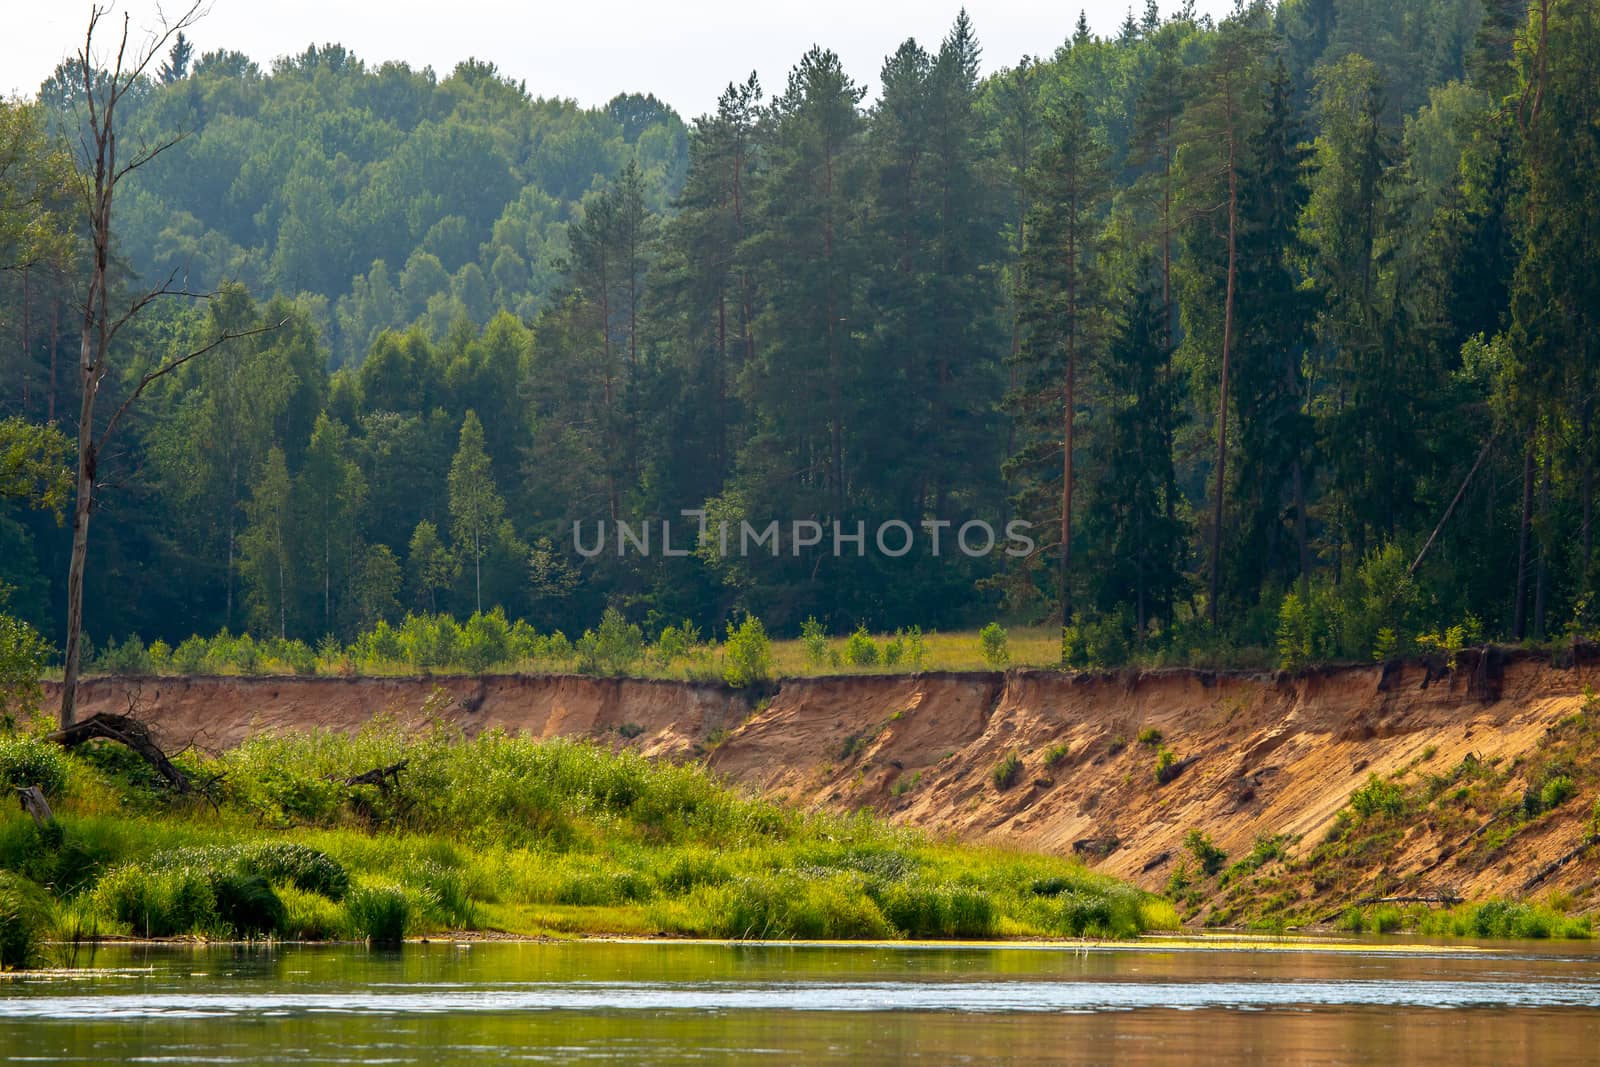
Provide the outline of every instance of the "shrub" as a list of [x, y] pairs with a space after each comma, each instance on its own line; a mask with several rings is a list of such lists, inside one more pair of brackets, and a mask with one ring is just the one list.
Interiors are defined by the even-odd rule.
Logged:
[[866, 629], [864, 625], [860, 625], [849, 637], [846, 642], [843, 655], [845, 663], [852, 666], [873, 666], [879, 662], [879, 648]]
[[280, 642], [275, 649], [275, 655], [289, 666], [296, 675], [307, 676], [316, 675], [318, 667], [318, 658], [316, 652], [303, 641], [296, 639]]
[[279, 929], [282, 936], [290, 940], [317, 941], [338, 938], [345, 933], [345, 912], [338, 904], [321, 895], [297, 889], [291, 886], [283, 886], [278, 892], [284, 908], [284, 917]]
[[352, 936], [376, 946], [396, 946], [402, 943], [411, 918], [411, 903], [403, 889], [394, 884], [375, 884], [354, 889], [345, 900], [346, 925]]
[[1022, 761], [1015, 751], [1009, 751], [991, 771], [991, 779], [996, 789], [1000, 791], [1005, 791], [1014, 785], [1022, 772]]
[[625, 722], [619, 726], [618, 731], [619, 735], [625, 739], [631, 739], [639, 736], [644, 733], [645, 729], [642, 725], [632, 722]]
[[576, 645], [580, 668], [584, 673], [615, 675], [625, 674], [639, 663], [644, 653], [644, 642], [641, 627], [627, 623], [622, 613], [614, 607], [607, 607], [603, 613], [598, 630], [586, 630]]
[[904, 645], [903, 660], [912, 671], [918, 672], [922, 670], [928, 654], [923, 632], [919, 626], [913, 626], [908, 629], [897, 631], [897, 637]]
[[895, 635], [884, 642], [882, 649], [882, 662], [887, 667], [893, 667], [899, 664], [905, 655], [905, 641], [902, 631], [897, 631]]
[[109, 872], [93, 890], [93, 900], [97, 908], [117, 921], [128, 924], [137, 936], [163, 937], [218, 928], [220, 924], [216, 898], [206, 871], [188, 865], [154, 870], [130, 863]]
[[691, 620], [685, 619], [681, 626], [667, 626], [659, 634], [654, 651], [656, 659], [664, 666], [690, 656], [701, 641], [700, 631], [694, 625]]
[[1164, 735], [1160, 730], [1153, 727], [1146, 727], [1137, 736], [1138, 743], [1150, 747], [1158, 747], [1164, 739]]
[[193, 635], [180, 643], [173, 652], [171, 661], [173, 667], [178, 673], [186, 675], [196, 675], [214, 671], [209, 658], [209, 642], [197, 635]]
[[1399, 785], [1382, 780], [1375, 774], [1369, 774], [1368, 781], [1351, 795], [1350, 806], [1362, 818], [1378, 817], [1398, 817], [1404, 811], [1404, 793]]
[[27, 879], [0, 869], [0, 970], [25, 967], [35, 959], [39, 946], [50, 924], [51, 908], [50, 898], [44, 890]]
[[729, 686], [740, 687], [766, 680], [772, 676], [774, 665], [770, 641], [761, 621], [753, 616], [747, 616], [737, 628], [729, 624], [723, 648], [723, 679]]
[[[35, 711], [38, 707], [41, 693], [40, 678], [50, 653], [50, 646], [30, 624], [0, 611], [0, 730], [15, 726], [18, 716]], [[0, 607], [4, 602], [7, 588], [0, 583]]]
[[140, 637], [134, 634], [120, 645], [112, 638], [95, 658], [93, 668], [96, 672], [111, 674], [149, 674], [152, 668], [151, 658]]
[[958, 937], [977, 938], [990, 936], [996, 931], [997, 917], [992, 899], [979, 890], [959, 885], [900, 882], [872, 891], [885, 918], [904, 936], [914, 938]]
[[285, 906], [266, 879], [258, 875], [249, 875], [234, 871], [215, 872], [210, 880], [217, 917], [237, 936], [251, 936], [275, 933], [283, 928], [286, 920]]
[[979, 636], [980, 652], [985, 663], [992, 669], [1003, 669], [1011, 662], [1007, 645], [1007, 632], [996, 622], [991, 622], [980, 630]]
[[1065, 744], [1057, 744], [1047, 750], [1043, 758], [1043, 764], [1045, 768], [1052, 769], [1061, 763], [1067, 756], [1070, 748]]
[[241, 871], [262, 877], [275, 884], [288, 884], [304, 891], [317, 893], [334, 901], [342, 901], [349, 891], [350, 881], [345, 868], [326, 853], [306, 845], [283, 842], [269, 842], [245, 847], [240, 853], [238, 864]]
[[1194, 857], [1207, 877], [1217, 874], [1222, 868], [1228, 855], [1213, 843], [1207, 834], [1196, 828], [1191, 828], [1185, 836], [1184, 845]]
[[1539, 794], [1541, 805], [1544, 810], [1550, 810], [1560, 805], [1572, 795], [1575, 790], [1575, 786], [1571, 778], [1563, 775], [1559, 775], [1546, 780]]
[[1174, 751], [1165, 745], [1160, 745], [1157, 749], [1154, 770], [1154, 775], [1158, 783], [1165, 784], [1177, 776], [1179, 767], [1178, 761]]
[[828, 659], [828, 638], [825, 627], [812, 615], [801, 624], [801, 639], [807, 662], [813, 666], [822, 666]]
[[475, 612], [461, 629], [458, 647], [458, 663], [473, 673], [482, 673], [508, 662], [510, 658], [510, 626], [502, 609], [497, 607], [487, 614]]
[[0, 732], [0, 787], [7, 796], [7, 803], [15, 805], [12, 789], [37, 785], [48, 796], [58, 796], [66, 786], [68, 759], [59, 746], [35, 735], [10, 731]]

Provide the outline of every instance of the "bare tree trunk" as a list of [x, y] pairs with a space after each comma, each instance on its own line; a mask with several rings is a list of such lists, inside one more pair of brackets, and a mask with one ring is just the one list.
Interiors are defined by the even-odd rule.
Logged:
[[1228, 141], [1228, 258], [1219, 389], [1216, 480], [1212, 529], [1208, 613], [1212, 626], [1217, 624], [1226, 479], [1227, 433], [1230, 369], [1237, 262], [1238, 190], [1236, 161], [1237, 139], [1233, 126], [1230, 106]]
[[1525, 447], [1523, 477], [1521, 518], [1519, 534], [1513, 629], [1513, 639], [1520, 641], [1526, 636], [1527, 624], [1527, 602], [1528, 567], [1534, 493], [1534, 439], [1531, 433]]
[[[1535, 637], [1542, 638], [1545, 634], [1548, 576], [1548, 549], [1545, 535], [1541, 534], [1539, 541], [1535, 583], [1532, 631]], [[1551, 463], [1549, 442], [1547, 442], [1540, 475], [1538, 507], [1539, 525], [1542, 531], [1548, 528]]]
[[29, 407], [31, 398], [30, 385], [32, 377], [31, 310], [31, 269], [25, 266], [22, 271], [22, 304], [20, 350], [22, 359], [21, 372], [22, 405], [25, 412]]
[[57, 378], [58, 355], [60, 332], [60, 294], [55, 293], [52, 302], [52, 319], [49, 356], [49, 385], [47, 397], [47, 422], [54, 424], [56, 418], [56, 410], [58, 383]]

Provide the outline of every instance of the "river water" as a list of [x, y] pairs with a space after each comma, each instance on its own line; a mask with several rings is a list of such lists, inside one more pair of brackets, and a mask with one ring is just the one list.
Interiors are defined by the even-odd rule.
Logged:
[[484, 1065], [496, 1062], [722, 1064], [1188, 1064], [1600, 1064], [1600, 950], [1588, 943], [1473, 946], [1380, 942], [1343, 944], [1148, 941], [1125, 947], [978, 945], [837, 945], [677, 943], [432, 943], [387, 952], [342, 946], [103, 946], [75, 970], [0, 979], [0, 1063], [227, 1063]]

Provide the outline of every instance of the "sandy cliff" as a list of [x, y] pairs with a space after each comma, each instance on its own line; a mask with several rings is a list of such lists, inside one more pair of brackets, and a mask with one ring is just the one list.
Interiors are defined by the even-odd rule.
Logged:
[[[1584, 706], [1586, 684], [1600, 688], [1600, 661], [1554, 666], [1546, 656], [1466, 653], [1455, 669], [1419, 662], [1268, 675], [1184, 670], [1073, 675], [1025, 670], [995, 673], [852, 676], [784, 681], [767, 700], [712, 685], [556, 676], [371, 679], [295, 678], [101, 678], [85, 684], [83, 712], [136, 708], [166, 745], [223, 748], [256, 730], [319, 727], [352, 730], [381, 712], [412, 722], [437, 713], [472, 733], [496, 727], [537, 736], [588, 736], [677, 760], [704, 755], [714, 770], [761, 793], [801, 805], [877, 810], [893, 820], [967, 838], [1080, 854], [1097, 867], [1155, 889], [1165, 886], [1189, 828], [1201, 828], [1235, 858], [1265, 834], [1293, 834], [1299, 856], [1323, 839], [1352, 792], [1372, 774], [1445, 772], [1471, 755], [1505, 770], [1514, 789], [1519, 766], [1531, 768], [1549, 729]], [[1584, 792], [1487, 855], [1457, 853], [1456, 827], [1420, 820], [1345, 885], [1319, 887], [1330, 905], [1359, 896], [1362, 884], [1446, 886], [1469, 898], [1520, 891], [1531, 872], [1580, 843], [1596, 799]], [[1599, 903], [1594, 861], [1582, 856], [1542, 882], [1538, 891], [1562, 890], [1584, 903]], [[1156, 746], [1136, 740], [1143, 731], [1157, 730], [1181, 768], [1166, 784], [1155, 780]], [[1014, 786], [997, 790], [990, 771], [1011, 751], [1023, 760]]]

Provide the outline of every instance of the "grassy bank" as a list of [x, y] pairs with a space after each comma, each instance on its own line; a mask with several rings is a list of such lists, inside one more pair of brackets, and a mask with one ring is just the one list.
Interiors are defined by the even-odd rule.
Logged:
[[[471, 929], [519, 934], [655, 934], [741, 938], [902, 938], [1128, 935], [1177, 924], [1167, 903], [1063, 859], [944, 844], [863, 816], [844, 818], [799, 813], [735, 793], [699, 767], [668, 765], [574, 741], [532, 741], [491, 732], [469, 741], [444, 728], [408, 735], [378, 721], [353, 738], [323, 732], [258, 738], [213, 760], [185, 754], [177, 761], [204, 790], [204, 798], [173, 796], [122, 748], [97, 742], [68, 755], [29, 735], [0, 735], [0, 780], [43, 784], [58, 816], [45, 828], [15, 810], [0, 818], [0, 939], [8, 966], [35, 959], [44, 941], [110, 935], [396, 940], [402, 937]], [[364, 771], [400, 766], [374, 783], [344, 784]]]

